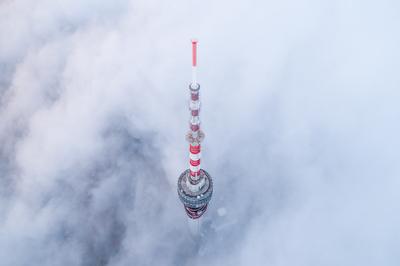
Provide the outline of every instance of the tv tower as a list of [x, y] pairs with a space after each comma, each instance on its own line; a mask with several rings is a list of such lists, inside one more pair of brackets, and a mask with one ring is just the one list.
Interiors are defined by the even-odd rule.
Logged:
[[200, 103], [199, 96], [200, 86], [197, 82], [196, 76], [197, 58], [197, 40], [192, 40], [192, 81], [189, 86], [190, 96], [189, 108], [191, 116], [189, 126], [190, 129], [186, 136], [186, 138], [189, 143], [189, 169], [185, 170], [180, 176], [178, 180], [178, 185], [177, 189], [179, 197], [184, 206], [187, 215], [192, 219], [198, 219], [205, 213], [208, 204], [211, 199], [213, 191], [213, 185], [211, 176], [205, 170], [201, 169], [200, 161], [201, 157], [201, 143], [205, 135], [200, 129], [200, 121], [199, 117], [200, 109]]

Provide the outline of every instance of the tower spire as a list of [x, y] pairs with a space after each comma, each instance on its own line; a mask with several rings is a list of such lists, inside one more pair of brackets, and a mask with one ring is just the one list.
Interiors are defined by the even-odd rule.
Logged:
[[197, 84], [197, 65], [197, 45], [198, 41], [195, 39], [193, 39], [191, 40], [192, 44], [192, 84]]
[[192, 41], [192, 81], [189, 86], [190, 96], [189, 106], [190, 114], [189, 132], [187, 133], [186, 138], [189, 143], [189, 169], [185, 170], [180, 176], [178, 180], [178, 194], [185, 208], [186, 212], [190, 218], [195, 219], [200, 218], [207, 208], [208, 203], [211, 198], [213, 190], [213, 186], [211, 177], [205, 170], [201, 169], [201, 143], [205, 136], [200, 127], [200, 120], [199, 116], [200, 110], [200, 97], [199, 99], [200, 86], [197, 82], [196, 70], [197, 66], [197, 47], [198, 41], [194, 39]]

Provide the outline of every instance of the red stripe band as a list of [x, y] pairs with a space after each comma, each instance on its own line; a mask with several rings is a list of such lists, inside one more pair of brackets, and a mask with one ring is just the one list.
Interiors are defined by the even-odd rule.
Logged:
[[196, 160], [191, 160], [190, 158], [190, 165], [195, 166], [199, 166], [200, 164], [200, 159]]
[[197, 101], [199, 98], [199, 94], [197, 93], [192, 93], [191, 96], [191, 100], [193, 101]]
[[192, 208], [185, 206], [185, 209], [188, 216], [192, 219], [197, 219], [201, 217], [205, 212], [207, 209], [207, 204], [205, 204], [205, 205], [198, 208]]
[[195, 154], [196, 154], [200, 153], [201, 148], [200, 145], [194, 146], [190, 145], [190, 153]]
[[197, 42], [196, 40], [192, 40], [192, 65], [194, 68], [197, 64]]
[[199, 176], [200, 174], [200, 170], [196, 172], [190, 171], [190, 175], [194, 177], [195, 176]]
[[190, 127], [191, 130], [195, 132], [196, 131], [198, 131], [200, 127], [198, 126], [200, 125], [197, 125], [191, 124]]

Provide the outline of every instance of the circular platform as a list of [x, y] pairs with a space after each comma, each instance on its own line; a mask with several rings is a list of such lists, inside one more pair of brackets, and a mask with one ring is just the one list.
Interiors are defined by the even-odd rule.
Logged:
[[179, 197], [182, 203], [187, 207], [195, 209], [203, 206], [207, 204], [211, 199], [213, 191], [213, 184], [211, 176], [204, 170], [202, 168], [200, 171], [201, 178], [204, 178], [205, 180], [203, 187], [197, 192], [192, 192], [187, 186], [187, 180], [190, 174], [190, 169], [186, 169], [180, 176], [178, 180], [178, 187], [177, 189]]

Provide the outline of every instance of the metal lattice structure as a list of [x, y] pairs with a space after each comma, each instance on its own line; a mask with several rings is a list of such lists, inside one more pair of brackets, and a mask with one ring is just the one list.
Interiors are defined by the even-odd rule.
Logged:
[[189, 85], [190, 97], [189, 109], [191, 114], [189, 127], [190, 129], [186, 137], [186, 138], [189, 143], [189, 169], [185, 170], [180, 176], [178, 180], [178, 195], [185, 208], [186, 213], [190, 218], [195, 219], [199, 218], [203, 215], [207, 208], [208, 204], [211, 199], [213, 191], [213, 184], [211, 176], [206, 171], [201, 168], [201, 143], [205, 136], [200, 127], [200, 120], [199, 116], [200, 110], [200, 97], [199, 99], [200, 86], [197, 82], [196, 78], [197, 56], [197, 41], [192, 39], [192, 83]]

